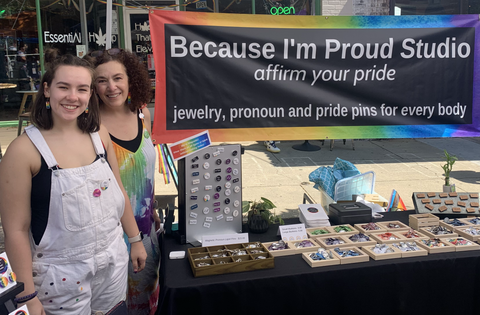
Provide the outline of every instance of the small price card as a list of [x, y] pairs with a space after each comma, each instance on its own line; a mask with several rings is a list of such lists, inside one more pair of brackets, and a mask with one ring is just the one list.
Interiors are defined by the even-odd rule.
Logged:
[[282, 241], [294, 241], [307, 239], [307, 235], [306, 231], [305, 226], [304, 224], [295, 224], [291, 225], [287, 225], [279, 226], [279, 230], [281, 237]]
[[243, 243], [248, 243], [249, 241], [248, 233], [240, 233], [239, 234], [235, 234], [213, 235], [208, 235], [202, 236], [202, 247], [214, 246], [221, 245], [225, 245]]

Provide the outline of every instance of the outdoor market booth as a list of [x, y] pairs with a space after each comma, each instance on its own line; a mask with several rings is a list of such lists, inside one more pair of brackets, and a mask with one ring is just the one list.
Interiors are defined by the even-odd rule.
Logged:
[[[479, 16], [406, 17], [381, 16], [359, 17], [268, 17], [150, 11], [150, 21], [156, 73], [156, 105], [153, 137], [159, 148], [163, 169], [178, 181], [178, 231], [173, 224], [173, 210], [166, 213], [167, 234], [163, 236], [160, 314], [179, 314], [194, 311], [199, 314], [226, 313], [238, 314], [291, 313], [319, 311], [329, 313], [354, 313], [367, 308], [370, 313], [475, 313], [475, 297], [480, 291], [480, 274], [478, 234], [478, 192], [457, 192], [449, 186], [443, 191], [434, 187], [430, 191], [412, 192], [415, 209], [407, 210], [398, 196], [386, 199], [374, 193], [374, 174], [358, 173], [345, 160], [320, 170], [310, 178], [324, 194], [321, 204], [309, 204], [307, 195], [299, 209], [300, 217], [262, 229], [262, 221], [279, 219], [269, 212], [269, 199], [262, 198], [260, 205], [242, 202], [242, 148], [234, 141], [455, 137], [479, 137], [480, 131], [478, 40]], [[446, 177], [455, 159], [446, 153]], [[242, 222], [242, 210], [249, 212], [247, 222]], [[229, 142], [221, 146], [212, 142]]]

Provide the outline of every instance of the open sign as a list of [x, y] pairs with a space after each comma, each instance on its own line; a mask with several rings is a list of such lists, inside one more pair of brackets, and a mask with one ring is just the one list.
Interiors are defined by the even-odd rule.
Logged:
[[270, 13], [273, 15], [284, 15], [295, 14], [295, 8], [293, 7], [273, 7], [270, 9]]

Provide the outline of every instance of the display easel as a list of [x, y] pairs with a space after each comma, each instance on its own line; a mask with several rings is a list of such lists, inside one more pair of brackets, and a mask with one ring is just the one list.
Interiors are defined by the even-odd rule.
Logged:
[[12, 312], [17, 308], [16, 304], [17, 304], [14, 300], [16, 296], [24, 290], [24, 284], [21, 282], [17, 282], [17, 284], [4, 292], [0, 294], [0, 315], [7, 315]]

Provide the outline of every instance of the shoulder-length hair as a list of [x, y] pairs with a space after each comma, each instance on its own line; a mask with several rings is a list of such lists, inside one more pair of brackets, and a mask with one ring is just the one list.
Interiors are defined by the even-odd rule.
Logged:
[[32, 109], [31, 116], [32, 123], [36, 126], [43, 129], [48, 130], [53, 128], [52, 110], [46, 108], [46, 103], [47, 99], [44, 94], [44, 82], [50, 87], [52, 82], [55, 77], [56, 71], [62, 66], [67, 66], [82, 67], [88, 70], [91, 74], [92, 81], [89, 88], [92, 89], [92, 94], [89, 100], [88, 107], [88, 113], [82, 113], [77, 119], [78, 126], [83, 132], [88, 133], [97, 132], [100, 128], [100, 122], [99, 103], [95, 91], [93, 90], [94, 74], [93, 65], [88, 61], [72, 55], [68, 55], [60, 56], [47, 64], [47, 68], [45, 73], [42, 77], [38, 92]]
[[151, 84], [147, 69], [145, 66], [134, 53], [118, 48], [114, 48], [107, 50], [90, 52], [87, 57], [91, 59], [96, 69], [100, 65], [112, 61], [116, 61], [120, 63], [125, 67], [128, 78], [129, 86], [129, 91], [131, 99], [130, 104], [126, 103], [126, 104], [132, 112], [136, 112], [146, 104], [150, 102], [152, 94], [151, 89]]

